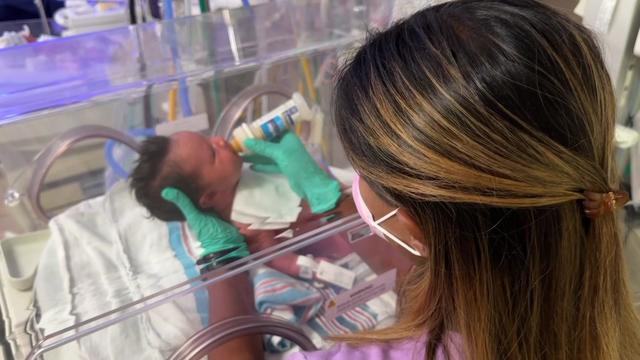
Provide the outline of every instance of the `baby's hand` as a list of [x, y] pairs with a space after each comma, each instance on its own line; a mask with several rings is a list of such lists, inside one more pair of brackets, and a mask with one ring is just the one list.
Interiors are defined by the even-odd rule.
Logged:
[[275, 237], [277, 234], [277, 232], [273, 230], [261, 230], [249, 229], [249, 224], [235, 223], [234, 224], [238, 229], [240, 233], [244, 236], [246, 242], [251, 253], [256, 253], [270, 247], [278, 244], [279, 242]]

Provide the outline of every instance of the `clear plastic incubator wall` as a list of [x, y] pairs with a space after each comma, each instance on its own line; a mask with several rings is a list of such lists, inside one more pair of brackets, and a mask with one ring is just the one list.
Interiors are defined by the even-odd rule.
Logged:
[[[352, 174], [331, 125], [330, 102], [332, 78], [340, 61], [363, 38], [368, 28], [386, 26], [391, 9], [391, 1], [304, 0], [267, 2], [248, 9], [222, 9], [204, 15], [129, 27], [13, 48], [0, 51], [0, 192], [5, 197], [0, 209], [1, 297], [3, 357], [11, 359], [181, 359], [206, 357], [213, 348], [236, 336], [261, 334], [266, 358], [279, 359], [291, 351], [324, 347], [327, 337], [384, 326], [394, 321], [396, 281], [406, 269], [399, 268], [388, 243], [372, 235], [359, 218], [349, 197]], [[137, 159], [140, 143], [145, 137], [185, 131], [228, 137], [238, 125], [255, 120], [295, 95], [301, 94], [313, 115], [295, 129], [319, 164], [343, 184], [344, 199], [335, 211], [293, 222], [285, 229], [268, 227], [271, 216], [263, 207], [245, 207], [257, 222], [269, 245], [217, 272], [201, 275], [196, 262], [200, 248], [186, 224], [155, 220], [134, 198], [127, 179]], [[254, 315], [218, 320], [216, 284], [240, 276], [249, 277], [252, 287], [236, 301], [253, 303]], [[278, 209], [278, 200], [266, 195], [262, 199]]]

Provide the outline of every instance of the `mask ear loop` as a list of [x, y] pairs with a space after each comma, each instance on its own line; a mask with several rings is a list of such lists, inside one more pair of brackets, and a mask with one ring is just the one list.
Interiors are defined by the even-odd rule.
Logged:
[[387, 220], [393, 216], [396, 215], [400, 208], [398, 208], [376, 221], [374, 221], [374, 226], [379, 230], [386, 236], [412, 254], [416, 256], [422, 257], [422, 254], [414, 248], [404, 242], [388, 231], [379, 224]]

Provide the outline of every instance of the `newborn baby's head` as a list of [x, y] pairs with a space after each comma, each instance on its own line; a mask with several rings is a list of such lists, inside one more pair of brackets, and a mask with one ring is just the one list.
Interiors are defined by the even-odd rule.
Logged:
[[169, 137], [159, 136], [151, 137], [142, 143], [139, 159], [131, 175], [131, 187], [138, 202], [142, 204], [153, 216], [161, 220], [168, 221], [184, 220], [184, 216], [174, 204], [165, 200], [161, 196], [161, 191], [166, 187], [174, 187], [179, 189], [187, 195], [196, 206], [203, 210], [211, 208], [216, 194], [225, 191], [232, 190], [239, 180], [242, 166], [242, 160], [222, 137], [207, 138], [197, 133], [191, 132], [178, 132]]

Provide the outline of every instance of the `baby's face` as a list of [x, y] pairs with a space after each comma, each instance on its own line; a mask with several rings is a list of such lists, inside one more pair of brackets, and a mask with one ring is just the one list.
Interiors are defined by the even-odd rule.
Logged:
[[193, 132], [181, 132], [171, 135], [170, 158], [176, 162], [189, 174], [194, 174], [194, 181], [198, 181], [208, 191], [212, 191], [216, 192], [231, 189], [238, 181], [240, 177], [242, 165], [242, 160], [239, 155], [235, 153], [227, 141], [220, 137], [214, 137], [208, 138]]

